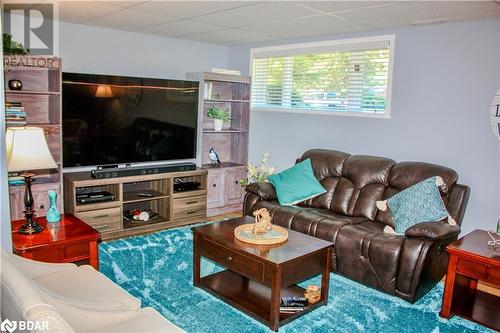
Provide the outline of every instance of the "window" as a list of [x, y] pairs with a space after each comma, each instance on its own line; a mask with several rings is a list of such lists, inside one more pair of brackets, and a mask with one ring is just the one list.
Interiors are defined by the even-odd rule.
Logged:
[[391, 81], [394, 43], [394, 35], [324, 42], [297, 44], [274, 47], [255, 48], [251, 50], [252, 86], [252, 110], [263, 111], [280, 111], [310, 114], [324, 114], [366, 116], [390, 118]]

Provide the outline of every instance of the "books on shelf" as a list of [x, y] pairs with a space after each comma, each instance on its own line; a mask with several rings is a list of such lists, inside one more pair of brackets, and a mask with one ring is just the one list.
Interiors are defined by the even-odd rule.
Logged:
[[303, 311], [306, 306], [308, 305], [308, 301], [305, 297], [289, 296], [285, 296], [281, 298], [280, 311], [280, 313], [287, 313], [291, 314]]
[[9, 185], [23, 185], [25, 184], [24, 177], [19, 175], [18, 173], [9, 173], [8, 177], [8, 181]]
[[5, 121], [7, 126], [24, 126], [27, 124], [26, 117], [26, 113], [24, 109], [24, 108], [20, 102], [6, 102], [5, 107]]

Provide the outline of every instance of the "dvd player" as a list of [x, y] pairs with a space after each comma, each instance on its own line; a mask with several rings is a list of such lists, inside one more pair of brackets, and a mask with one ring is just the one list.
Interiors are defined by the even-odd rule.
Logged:
[[114, 195], [106, 191], [100, 191], [102, 192], [98, 192], [86, 193], [76, 194], [76, 199], [77, 203], [81, 204], [85, 204], [101, 202], [113, 201], [115, 199]]
[[170, 164], [150, 166], [143, 166], [131, 167], [119, 168], [103, 169], [91, 170], [91, 176], [96, 179], [105, 178], [125, 177], [128, 176], [145, 175], [174, 172], [189, 171], [196, 170], [196, 165], [193, 163], [178, 163], [174, 164]]

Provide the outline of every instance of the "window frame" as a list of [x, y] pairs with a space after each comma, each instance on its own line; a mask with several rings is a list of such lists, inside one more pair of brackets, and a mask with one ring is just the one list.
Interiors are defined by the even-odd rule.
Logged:
[[307, 54], [324, 52], [331, 46], [330, 52], [336, 51], [335, 47], [344, 46], [351, 44], [356, 44], [384, 42], [389, 42], [389, 52], [388, 73], [385, 106], [386, 104], [385, 113], [358, 112], [354, 111], [342, 111], [315, 109], [309, 109], [279, 108], [281, 107], [272, 108], [254, 107], [252, 101], [251, 106], [251, 111], [260, 112], [273, 112], [297, 114], [314, 115], [342, 116], [387, 119], [391, 119], [392, 99], [393, 73], [395, 50], [395, 34], [388, 34], [368, 37], [364, 37], [313, 42], [288, 44], [265, 47], [250, 48], [250, 76], [253, 76], [253, 61], [256, 54], [269, 53], [276, 53], [278, 58], [280, 52], [287, 53], [293, 50], [311, 50]]

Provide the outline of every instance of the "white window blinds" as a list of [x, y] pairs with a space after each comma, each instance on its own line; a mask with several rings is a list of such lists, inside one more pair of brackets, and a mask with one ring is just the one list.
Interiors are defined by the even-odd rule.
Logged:
[[279, 47], [252, 49], [252, 108], [258, 110], [293, 111], [305, 113], [315, 113], [388, 116], [390, 111], [390, 93], [392, 61], [393, 36], [382, 36], [373, 38], [291, 45]]

